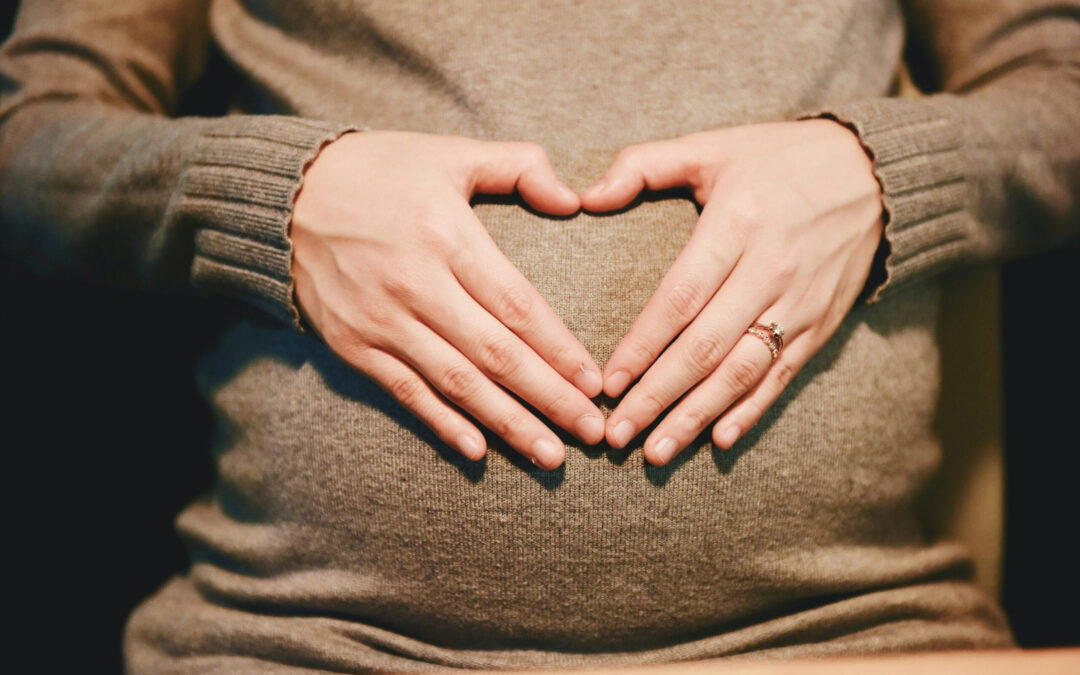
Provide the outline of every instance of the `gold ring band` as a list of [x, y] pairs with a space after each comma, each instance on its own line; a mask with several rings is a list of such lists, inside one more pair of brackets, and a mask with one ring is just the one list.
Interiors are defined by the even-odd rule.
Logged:
[[765, 344], [769, 347], [773, 361], [777, 358], [784, 345], [784, 328], [780, 323], [774, 322], [767, 326], [761, 323], [755, 322], [748, 328], [746, 332], [759, 338]]

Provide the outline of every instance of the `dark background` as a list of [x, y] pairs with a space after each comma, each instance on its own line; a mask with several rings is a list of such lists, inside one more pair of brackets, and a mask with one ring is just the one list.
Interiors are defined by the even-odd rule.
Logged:
[[[7, 491], [7, 558], [14, 564], [7, 578], [18, 601], [9, 614], [30, 642], [48, 644], [48, 669], [119, 673], [121, 625], [133, 606], [188, 563], [171, 523], [183, 506], [210, 485], [209, 414], [195, 388], [192, 371], [197, 355], [210, 344], [229, 307], [227, 301], [149, 293], [40, 278], [24, 268], [13, 254], [0, 251], [0, 282], [3, 286], [3, 380], [9, 399], [3, 406]], [[1080, 366], [1075, 334], [1054, 324], [1076, 317], [1080, 248], [1074, 247], [1005, 264], [1002, 276], [1007, 499], [1004, 603], [1019, 642], [1028, 647], [1080, 645], [1078, 566], [1071, 549], [1079, 533], [1077, 500], [1080, 440], [1074, 427]], [[0, 3], [0, 36], [7, 35], [15, 3]]]

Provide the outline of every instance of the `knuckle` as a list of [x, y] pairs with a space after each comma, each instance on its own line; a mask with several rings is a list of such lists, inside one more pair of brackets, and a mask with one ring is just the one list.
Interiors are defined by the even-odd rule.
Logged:
[[546, 163], [547, 159], [546, 152], [540, 144], [533, 142], [524, 142], [522, 148], [522, 152], [530, 164], [539, 164]]
[[418, 300], [424, 293], [423, 273], [408, 266], [399, 266], [393, 273], [386, 276], [383, 282], [383, 287], [388, 295], [407, 304], [411, 304]]
[[793, 280], [797, 271], [797, 264], [796, 260], [789, 256], [776, 255], [769, 263], [768, 268], [773, 279], [785, 286]]
[[737, 259], [737, 253], [715, 242], [708, 242], [702, 249], [707, 258], [714, 267], [724, 269], [731, 269], [734, 265]]
[[372, 355], [374, 351], [369, 345], [354, 340], [337, 343], [332, 343], [327, 339], [327, 344], [340, 357], [347, 363], [362, 372], [370, 378], [380, 382], [377, 371], [373, 370], [375, 364]]
[[527, 322], [533, 309], [533, 301], [529, 294], [516, 285], [505, 285], [498, 290], [495, 297], [496, 312], [498, 317], [505, 323], [514, 327], [519, 327]]
[[623, 147], [617, 154], [613, 164], [621, 168], [633, 166], [636, 164], [642, 153], [642, 145], [632, 145]]
[[724, 211], [725, 218], [729, 226], [739, 232], [746, 234], [755, 230], [764, 224], [767, 219], [768, 201], [760, 191], [752, 189], [735, 191], [727, 200]]
[[703, 293], [697, 285], [689, 282], [679, 282], [673, 286], [665, 298], [668, 309], [672, 316], [683, 323], [687, 322], [694, 318], [699, 310]]
[[758, 368], [752, 361], [741, 358], [732, 358], [725, 365], [725, 371], [728, 381], [740, 392], [748, 390], [756, 384], [758, 377]]
[[388, 389], [390, 393], [395, 399], [408, 408], [415, 408], [419, 402], [422, 396], [423, 386], [419, 379], [411, 376], [404, 376], [396, 379], [389, 383]]
[[710, 174], [715, 161], [711, 156], [701, 153], [700, 148], [689, 142], [685, 142], [682, 148], [677, 149], [682, 159], [683, 170], [691, 187], [702, 188], [706, 186], [706, 176]]
[[681, 424], [683, 428], [691, 433], [696, 434], [706, 427], [715, 417], [699, 407], [695, 406], [689, 406], [683, 412], [681, 416]]
[[520, 364], [520, 351], [511, 339], [500, 337], [483, 340], [480, 346], [480, 359], [482, 368], [488, 376], [494, 379], [501, 380], [509, 377], [516, 371]]
[[440, 430], [452, 430], [453, 426], [451, 423], [453, 419], [450, 409], [444, 405], [433, 405], [425, 412], [425, 421], [431, 428], [437, 432]]
[[445, 215], [424, 211], [416, 217], [416, 224], [413, 234], [415, 240], [421, 247], [439, 252], [450, 256], [460, 248], [460, 243], [456, 228], [447, 222]]
[[319, 322], [319, 333], [325, 343], [335, 351], [354, 363], [359, 363], [360, 344], [356, 330], [351, 321], [332, 310], [325, 311]]
[[522, 414], [514, 412], [502, 415], [495, 419], [492, 424], [491, 429], [498, 436], [505, 439], [510, 439], [519, 434], [526, 424], [526, 419]]
[[[388, 302], [386, 296], [379, 295], [369, 299], [358, 299], [358, 305], [365, 326], [375, 328], [376, 332], [384, 333], [399, 329], [400, 309], [396, 303]], [[411, 287], [406, 293], [414, 293]]]
[[646, 391], [642, 393], [640, 401], [642, 405], [652, 417], [658, 416], [667, 406], [666, 402], [654, 393], [650, 391]]
[[541, 412], [547, 417], [554, 420], [562, 418], [570, 403], [570, 399], [565, 393], [560, 391], [550, 395], [540, 408]]
[[557, 343], [546, 350], [546, 352], [540, 354], [544, 360], [557, 369], [562, 375], [567, 371], [572, 371], [571, 376], [577, 374], [577, 369], [572, 357], [572, 353], [570, 347], [561, 343]]
[[795, 378], [796, 373], [796, 369], [791, 363], [778, 359], [776, 364], [773, 365], [774, 376], [782, 388], [787, 388]]
[[687, 354], [689, 365], [696, 373], [709, 368], [716, 363], [725, 351], [723, 338], [714, 329], [692, 338]]
[[[745, 436], [764, 415], [765, 409], [755, 402], [748, 401], [742, 404], [729, 415], [725, 416], [726, 421], [735, 425], [740, 429], [740, 437]], [[713, 435], [714, 442], [718, 445], [721, 445], [720, 431], [727, 426], [722, 427], [719, 423], [714, 430]]]
[[646, 342], [640, 340], [636, 340], [627, 344], [630, 352], [636, 362], [642, 364], [647, 364], [652, 363], [656, 358], [658, 352]]
[[400, 315], [390, 316], [388, 312], [386, 319], [367, 317], [370, 325], [367, 329], [370, 334], [365, 337], [365, 341], [372, 348], [391, 353], [398, 354], [402, 352], [402, 344], [408, 341], [415, 328], [414, 322], [409, 318], [402, 319]]
[[324, 342], [336, 353], [353, 365], [365, 371], [371, 360], [371, 349], [377, 346], [379, 332], [370, 330], [371, 323], [366, 314], [343, 313], [333, 309], [325, 308], [321, 323], [317, 324], [318, 333]]
[[457, 401], [469, 401], [478, 393], [480, 383], [476, 372], [465, 366], [454, 366], [446, 370], [442, 380], [442, 389], [450, 399]]
[[846, 305], [835, 301], [835, 295], [826, 297], [815, 294], [814, 298], [804, 303], [812, 316], [823, 317], [814, 325], [815, 333], [831, 336], [839, 327], [849, 310], [845, 309]]

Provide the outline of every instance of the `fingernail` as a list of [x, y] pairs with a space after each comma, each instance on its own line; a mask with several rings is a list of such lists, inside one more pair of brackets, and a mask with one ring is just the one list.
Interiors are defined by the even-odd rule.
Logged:
[[676, 441], [670, 437], [664, 437], [654, 446], [653, 453], [655, 460], [655, 464], [659, 465], [666, 464], [675, 455], [677, 447]]
[[620, 395], [630, 382], [631, 376], [629, 372], [625, 370], [618, 370], [609, 377], [607, 379], [605, 391], [611, 396], [616, 396]]
[[565, 448], [560, 447], [560, 444], [548, 439], [543, 438], [535, 441], [531, 446], [533, 463], [541, 468], [550, 469], [556, 468], [562, 461]]
[[730, 448], [739, 438], [739, 428], [733, 425], [728, 427], [722, 432], [721, 439], [722, 443], [726, 448]]
[[467, 457], [474, 460], [478, 460], [481, 454], [481, 450], [480, 446], [474, 438], [468, 434], [461, 434], [457, 439], [459, 450]]
[[624, 447], [633, 438], [635, 431], [633, 423], [628, 420], [622, 420], [613, 428], [612, 438], [614, 445], [620, 448]]
[[576, 427], [578, 436], [590, 444], [597, 443], [603, 439], [605, 424], [603, 418], [590, 414], [586, 414], [579, 418]]
[[590, 397], [597, 395], [602, 389], [602, 377], [598, 371], [591, 369], [586, 369], [583, 365], [579, 367], [579, 371], [574, 377], [574, 383], [577, 388]]
[[600, 180], [589, 188], [588, 192], [595, 194], [600, 193], [606, 190], [610, 187], [610, 181], [606, 178]]

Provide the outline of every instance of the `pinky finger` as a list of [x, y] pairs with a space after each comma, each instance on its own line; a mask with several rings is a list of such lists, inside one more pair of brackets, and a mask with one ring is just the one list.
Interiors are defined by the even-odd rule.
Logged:
[[388, 353], [373, 349], [365, 356], [364, 370], [395, 399], [416, 416], [442, 440], [473, 461], [481, 459], [486, 454], [486, 445], [483, 435], [458, 411], [450, 405], [411, 367]]
[[775, 402], [817, 350], [811, 346], [810, 336], [806, 334], [786, 345], [780, 355], [771, 365], [763, 378], [723, 414], [714, 425], [712, 434], [713, 442], [722, 449], [728, 450], [759, 421], [764, 414]]

